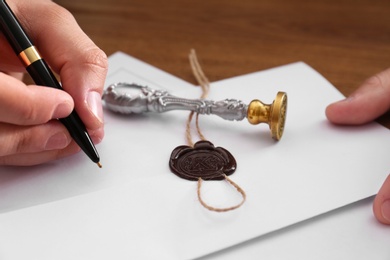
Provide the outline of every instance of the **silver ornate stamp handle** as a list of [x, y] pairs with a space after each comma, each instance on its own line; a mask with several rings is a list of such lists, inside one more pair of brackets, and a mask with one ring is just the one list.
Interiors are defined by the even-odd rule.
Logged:
[[[240, 121], [246, 118], [252, 124], [267, 123], [270, 127], [272, 138], [279, 141], [282, 136], [284, 129], [287, 106], [287, 94], [284, 92], [278, 92], [276, 97], [272, 104], [268, 105], [258, 100], [253, 100], [248, 106], [239, 100], [233, 99], [227, 99], [219, 101], [215, 101], [203, 99], [189, 99], [177, 97], [170, 94], [164, 90], [157, 90], [136, 84], [122, 83], [116, 83], [109, 86], [103, 94], [102, 98], [107, 108], [112, 111], [124, 114], [138, 114], [148, 112], [155, 112], [160, 113], [175, 110], [180, 110], [193, 111], [200, 114], [209, 115], [211, 114], [216, 115], [226, 120], [234, 121], [235, 120]], [[119, 88], [125, 88], [131, 91], [120, 92], [116, 90]]]

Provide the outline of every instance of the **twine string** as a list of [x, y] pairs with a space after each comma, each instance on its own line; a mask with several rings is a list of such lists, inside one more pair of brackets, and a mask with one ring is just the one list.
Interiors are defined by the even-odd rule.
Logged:
[[[191, 67], [193, 74], [202, 90], [201, 99], [205, 99], [209, 94], [210, 86], [208, 78], [206, 77], [198, 61], [196, 53], [194, 49], [192, 49], [189, 55], [189, 59]], [[213, 207], [207, 204], [202, 198], [201, 194], [202, 178], [199, 177], [197, 187], [197, 193], [199, 201], [203, 207], [211, 211], [220, 212], [225, 212], [233, 210], [238, 208], [243, 205], [246, 200], [246, 194], [242, 188], [237, 184], [230, 179], [226, 174], [223, 174], [226, 181], [230, 184], [240, 193], [242, 197], [242, 201], [238, 204], [234, 206], [230, 207], [224, 208]], [[195, 145], [192, 140], [191, 129], [191, 123], [193, 119], [195, 113], [193, 110], [189, 115], [186, 124], [186, 137], [188, 145], [192, 147]], [[201, 140], [206, 140], [200, 129], [199, 124], [199, 113], [196, 113], [196, 128], [198, 135]]]
[[[201, 99], [205, 99], [208, 95], [210, 88], [209, 80], [208, 79], [205, 75], [198, 61], [196, 53], [194, 49], [192, 49], [189, 55], [189, 59], [192, 71], [194, 76], [202, 90]], [[194, 144], [192, 140], [191, 129], [191, 123], [195, 112], [191, 111], [189, 115], [186, 124], [186, 137], [188, 145], [192, 147], [194, 146]], [[196, 113], [196, 128], [198, 135], [201, 140], [205, 140], [205, 138], [200, 129], [199, 124], [199, 115], [200, 114]]]
[[237, 184], [230, 179], [229, 177], [224, 174], [225, 180], [228, 182], [241, 194], [242, 198], [241, 202], [238, 204], [234, 206], [223, 208], [221, 208], [213, 207], [204, 202], [201, 195], [201, 188], [203, 180], [200, 177], [198, 180], [198, 187], [197, 192], [198, 198], [202, 206], [211, 211], [220, 212], [225, 212], [237, 209], [238, 208], [242, 205], [243, 205], [246, 200], [246, 194], [242, 188]]

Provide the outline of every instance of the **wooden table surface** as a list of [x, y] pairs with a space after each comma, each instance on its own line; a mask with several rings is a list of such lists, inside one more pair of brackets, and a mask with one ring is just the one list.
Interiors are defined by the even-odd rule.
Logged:
[[[193, 47], [196, 51], [201, 64], [210, 82], [236, 76], [298, 61], [302, 61], [310, 65], [324, 76], [344, 94], [348, 95], [366, 79], [390, 66], [390, 0], [248, 0], [208, 0], [204, 1], [174, 0], [167, 1], [153, 0], [81, 0], [77, 1], [57, 0], [56, 2], [69, 10], [75, 17], [79, 24], [95, 43], [109, 55], [117, 51], [122, 51], [192, 83], [196, 83], [189, 66], [188, 53]], [[390, 114], [378, 120], [383, 124], [390, 128]]]

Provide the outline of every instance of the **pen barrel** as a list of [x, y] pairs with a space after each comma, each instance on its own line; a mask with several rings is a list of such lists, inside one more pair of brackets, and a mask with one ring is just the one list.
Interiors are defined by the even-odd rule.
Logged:
[[[100, 161], [97, 151], [94, 145], [88, 145], [93, 143], [88, 133], [84, 124], [74, 109], [68, 117], [59, 119], [60, 122], [64, 124], [71, 136], [92, 161], [96, 163]], [[26, 68], [29, 74], [37, 85], [45, 86], [63, 90], [62, 87], [53, 74], [44, 60], [41, 59], [34, 62]]]
[[33, 45], [31, 41], [20, 25], [17, 19], [6, 2], [4, 0], [0, 0], [0, 14], [1, 28], [5, 36], [10, 43], [16, 54], [20, 53], [24, 50], [32, 46]]
[[75, 141], [89, 158], [95, 163], [99, 163], [100, 159], [98, 155], [98, 153], [94, 145], [87, 145], [93, 143], [87, 131], [84, 126], [83, 122], [75, 111], [72, 111], [72, 112], [68, 117], [59, 119], [60, 122], [65, 126], [72, 137]]
[[35, 83], [36, 84], [41, 86], [45, 86], [55, 88], [62, 90], [64, 89], [62, 87], [52, 72], [48, 67], [46, 63], [43, 59], [39, 59], [41, 60], [38, 60], [26, 67], [26, 69], [29, 74]]

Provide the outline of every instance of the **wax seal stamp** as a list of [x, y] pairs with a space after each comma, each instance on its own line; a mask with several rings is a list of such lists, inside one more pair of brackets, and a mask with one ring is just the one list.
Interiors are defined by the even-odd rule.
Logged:
[[258, 100], [253, 100], [249, 105], [247, 111], [247, 115], [248, 121], [252, 124], [266, 123], [269, 125], [271, 132], [271, 136], [276, 140], [280, 140], [283, 134], [285, 123], [287, 107], [287, 97], [286, 93], [282, 92], [278, 92], [276, 97], [273, 103], [269, 105], [265, 104]]
[[184, 145], [176, 147], [172, 152], [169, 163], [170, 168], [173, 173], [182, 178], [193, 181], [198, 181], [200, 178], [204, 180], [222, 180], [226, 177], [234, 173], [237, 167], [236, 160], [229, 151], [221, 147], [215, 147], [211, 142], [204, 140], [195, 143], [194, 147]]
[[[148, 112], [154, 112], [161, 113], [174, 110], [185, 110], [204, 115], [216, 115], [226, 120], [235, 121], [240, 121], [246, 118], [252, 124], [256, 124], [265, 123], [269, 125], [272, 138], [279, 141], [282, 137], [285, 124], [287, 105], [287, 94], [284, 92], [278, 92], [276, 97], [272, 104], [268, 105], [256, 99], [252, 101], [249, 105], [244, 104], [241, 100], [233, 99], [226, 99], [218, 101], [209, 100], [201, 98], [199, 99], [188, 99], [174, 96], [163, 90], [158, 90], [136, 84], [120, 83], [116, 83], [109, 86], [105, 91], [102, 98], [107, 108], [112, 111], [124, 114], [138, 114]], [[124, 88], [128, 89], [122, 94], [119, 90]]]

